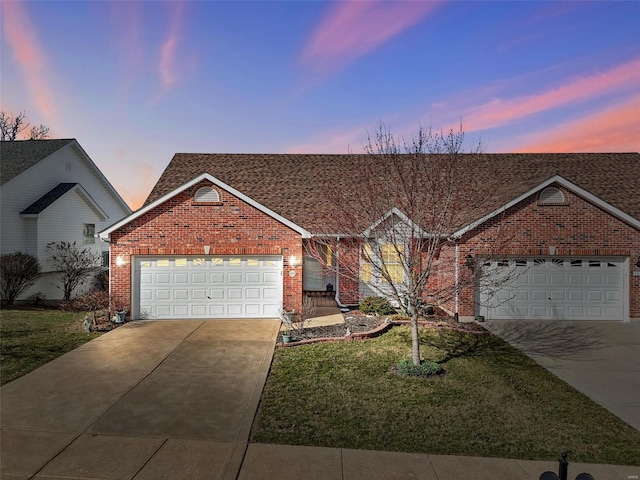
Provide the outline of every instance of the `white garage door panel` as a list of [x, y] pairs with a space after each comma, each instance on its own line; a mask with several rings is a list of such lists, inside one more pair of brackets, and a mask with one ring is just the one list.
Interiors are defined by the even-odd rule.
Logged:
[[485, 278], [482, 282], [479, 290], [480, 314], [489, 319], [569, 319], [592, 320], [624, 320], [627, 297], [624, 290], [624, 282], [625, 260], [621, 258], [586, 258], [582, 259], [551, 257], [524, 259], [484, 263]]
[[135, 263], [135, 274], [138, 305], [133, 308], [140, 318], [160, 319], [183, 318], [272, 318], [277, 317], [282, 298], [282, 257], [182, 257], [166, 258], [139, 257]]

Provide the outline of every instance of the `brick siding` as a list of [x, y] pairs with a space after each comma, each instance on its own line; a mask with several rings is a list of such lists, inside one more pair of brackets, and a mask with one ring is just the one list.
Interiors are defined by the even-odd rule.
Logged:
[[[629, 257], [629, 312], [631, 318], [640, 318], [640, 277], [631, 276], [634, 270], [640, 270], [635, 264], [640, 256], [640, 231], [569, 191], [563, 189], [566, 202], [561, 205], [539, 205], [535, 196], [526, 199], [510, 209], [503, 215], [496, 217], [472, 232], [460, 245], [460, 255], [461, 271], [465, 271], [464, 264], [466, 255], [500, 255], [512, 257], [544, 256], [593, 257], [604, 256]], [[474, 288], [464, 288], [460, 298], [460, 315], [474, 315]], [[491, 242], [500, 238], [508, 240], [497, 252]]]
[[[303, 259], [302, 240], [300, 234], [227, 192], [216, 187], [220, 195], [220, 203], [194, 204], [193, 195], [201, 186], [212, 186], [205, 181], [170, 199], [111, 234], [111, 292], [130, 304], [132, 255], [203, 255], [204, 246], [210, 246], [210, 255], [282, 255], [284, 259], [283, 302], [288, 310], [302, 308], [302, 267], [288, 265], [290, 255]], [[465, 267], [466, 255], [525, 257], [544, 255], [588, 257], [606, 256], [629, 257], [629, 309], [631, 318], [640, 318], [640, 278], [631, 275], [640, 254], [640, 231], [569, 191], [563, 190], [566, 202], [560, 205], [539, 205], [536, 194], [469, 233], [460, 243], [459, 259], [462, 284], [468, 279], [470, 270]], [[453, 245], [444, 245], [441, 251], [429, 286], [439, 291], [447, 309], [454, 311], [455, 254]], [[459, 298], [459, 312], [461, 316], [474, 316], [476, 290], [470, 285], [462, 288]], [[343, 303], [356, 303], [358, 299], [358, 281], [341, 277], [339, 297]], [[342, 256], [341, 261], [357, 261], [357, 257]], [[124, 264], [120, 267], [115, 263], [119, 257]], [[296, 270], [296, 276], [288, 275], [291, 268]], [[444, 292], [450, 292], [448, 299]]]
[[[283, 284], [283, 303], [286, 309], [300, 309], [302, 305], [302, 267], [289, 265], [290, 256], [294, 256], [300, 261], [302, 257], [302, 242], [301, 235], [263, 212], [207, 181], [203, 181], [168, 200], [125, 225], [111, 234], [111, 272], [110, 283], [111, 293], [124, 301], [131, 312], [131, 283], [132, 255], [203, 255], [205, 246], [210, 247], [209, 255], [282, 255], [284, 260]], [[215, 203], [197, 203], [193, 200], [195, 192], [203, 186], [212, 186], [220, 193], [220, 201]], [[296, 272], [295, 277], [288, 274], [293, 268]]]

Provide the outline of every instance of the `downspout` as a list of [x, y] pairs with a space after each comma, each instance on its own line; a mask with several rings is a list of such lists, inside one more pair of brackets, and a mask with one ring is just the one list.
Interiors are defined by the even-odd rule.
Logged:
[[459, 245], [456, 240], [455, 247], [455, 313], [454, 315], [457, 322], [459, 319]]
[[[336, 275], [335, 280], [336, 284], [335, 293], [336, 291], [335, 299], [338, 307], [343, 308], [347, 307], [341, 303], [340, 298], [340, 294], [339, 265], [339, 261], [340, 249], [336, 248], [334, 255], [336, 263], [336, 267], [335, 269]], [[340, 244], [340, 237], [337, 237], [337, 243]]]

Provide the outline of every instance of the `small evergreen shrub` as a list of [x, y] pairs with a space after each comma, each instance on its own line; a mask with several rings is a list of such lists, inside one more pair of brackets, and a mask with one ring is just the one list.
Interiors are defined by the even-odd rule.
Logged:
[[391, 305], [387, 299], [382, 297], [371, 296], [367, 297], [360, 302], [359, 309], [361, 312], [382, 315], [391, 315], [396, 313], [396, 311]]
[[393, 369], [397, 373], [403, 375], [415, 377], [423, 377], [423, 378], [442, 373], [443, 369], [442, 366], [435, 362], [427, 360], [423, 360], [420, 365], [414, 365], [413, 361], [409, 359], [405, 359], [398, 363]]

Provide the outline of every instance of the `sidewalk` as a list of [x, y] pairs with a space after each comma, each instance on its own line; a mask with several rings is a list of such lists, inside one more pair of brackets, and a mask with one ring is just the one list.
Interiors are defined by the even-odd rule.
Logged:
[[[239, 480], [375, 480], [539, 480], [540, 475], [546, 471], [558, 472], [558, 462], [533, 461], [472, 457], [402, 453], [283, 445], [249, 444], [239, 475]], [[572, 463], [569, 458], [568, 478], [573, 480], [579, 473], [588, 472], [597, 480], [627, 480], [640, 478], [640, 467], [600, 465]]]

